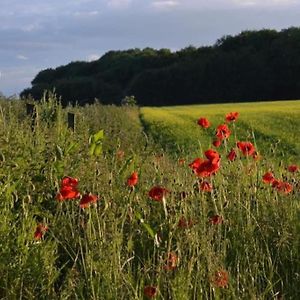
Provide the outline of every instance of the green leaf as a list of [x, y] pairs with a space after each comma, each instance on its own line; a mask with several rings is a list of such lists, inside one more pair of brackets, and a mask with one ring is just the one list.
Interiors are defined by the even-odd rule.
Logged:
[[95, 151], [96, 145], [95, 143], [92, 143], [90, 146], [89, 150], [89, 154], [92, 156], [93, 156]]
[[145, 228], [149, 235], [153, 238], [155, 237], [155, 235], [154, 231], [149, 224], [145, 223], [141, 223], [144, 228]]
[[94, 143], [102, 142], [102, 141], [104, 137], [104, 130], [101, 130], [96, 133], [97, 134], [92, 135], [92, 137], [91, 142]]
[[72, 142], [66, 150], [65, 153], [68, 154], [69, 154], [69, 152], [73, 151], [71, 150], [76, 150], [78, 148], [79, 144], [75, 142], [73, 142], [73, 144]]
[[95, 148], [94, 149], [94, 155], [97, 156], [101, 155], [102, 153], [102, 144], [98, 145], [97, 144]]
[[55, 170], [57, 174], [62, 175], [64, 172], [64, 163], [61, 161], [56, 161], [53, 165]]
[[139, 212], [135, 212], [135, 215], [136, 217], [140, 222], [142, 226], [148, 233], [152, 238], [155, 238], [155, 233], [151, 226], [149, 224], [145, 223], [143, 219], [141, 214]]
[[90, 136], [89, 141], [90, 146], [89, 151], [89, 153], [92, 157], [93, 155], [98, 156], [102, 154], [102, 141], [104, 138], [104, 130], [100, 130], [95, 134]]
[[142, 219], [142, 215], [138, 212], [135, 212], [135, 214], [136, 218], [140, 221]]

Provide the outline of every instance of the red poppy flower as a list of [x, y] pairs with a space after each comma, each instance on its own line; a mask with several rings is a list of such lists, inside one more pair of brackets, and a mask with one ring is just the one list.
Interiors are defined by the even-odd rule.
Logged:
[[250, 156], [254, 154], [255, 150], [255, 149], [254, 145], [250, 142], [237, 142], [237, 147], [242, 151], [245, 156]]
[[154, 298], [157, 294], [157, 287], [153, 286], [145, 286], [144, 289], [144, 295], [149, 298]]
[[272, 184], [272, 187], [276, 189], [277, 191], [285, 194], [289, 194], [293, 190], [293, 186], [287, 182], [285, 182], [278, 180], [275, 179]]
[[75, 188], [71, 186], [65, 186], [61, 188], [59, 193], [56, 195], [56, 199], [59, 201], [69, 200], [74, 199], [76, 199], [80, 197], [80, 192]]
[[61, 201], [79, 198], [80, 196], [80, 194], [78, 190], [77, 191], [78, 179], [70, 177], [66, 176], [68, 177], [63, 177], [61, 181], [61, 185], [59, 193], [56, 195], [56, 199], [59, 201]]
[[218, 152], [214, 150], [210, 149], [205, 152], [205, 156], [208, 158], [207, 160], [199, 158], [197, 158], [191, 163], [189, 165], [193, 170], [196, 175], [200, 177], [208, 177], [215, 174], [218, 170], [220, 167], [220, 156]]
[[43, 239], [42, 238], [44, 234], [48, 229], [48, 227], [42, 224], [39, 224], [36, 228], [34, 235], [34, 238], [37, 240]]
[[298, 171], [299, 169], [300, 168], [296, 165], [292, 165], [288, 166], [288, 171], [293, 173]]
[[224, 270], [220, 270], [215, 273], [212, 281], [215, 286], [222, 288], [224, 288], [228, 286], [228, 281], [229, 279], [228, 272]]
[[284, 182], [280, 190], [282, 192], [285, 194], [289, 194], [291, 191], [292, 193], [293, 187], [290, 183], [286, 182]]
[[217, 138], [221, 140], [226, 139], [228, 139], [231, 133], [231, 132], [226, 124], [222, 124], [218, 126], [216, 130], [216, 134]]
[[213, 215], [215, 216], [211, 216], [209, 219], [210, 224], [217, 225], [222, 224], [223, 222], [223, 217], [219, 215]]
[[178, 227], [183, 228], [181, 229], [189, 228], [194, 225], [194, 222], [192, 220], [188, 220], [184, 217], [182, 217], [179, 219], [178, 226]]
[[199, 177], [209, 177], [212, 175], [213, 175], [219, 170], [220, 166], [220, 162], [213, 162], [209, 160], [204, 160], [198, 168], [194, 169], [194, 173]]
[[211, 184], [210, 183], [206, 181], [202, 181], [200, 184], [200, 190], [206, 192], [211, 192], [213, 188]]
[[212, 162], [213, 163], [218, 163], [220, 160], [220, 154], [216, 151], [211, 149], [207, 149], [209, 150], [205, 151], [205, 153], [204, 153], [208, 160]]
[[215, 146], [217, 148], [221, 146], [222, 141], [219, 139], [217, 139], [213, 141], [213, 146]]
[[207, 119], [208, 118], [201, 117], [197, 122], [197, 124], [203, 128], [208, 128], [212, 125], [211, 124]]
[[262, 178], [263, 182], [267, 184], [270, 184], [274, 182], [275, 178], [272, 172], [268, 172], [264, 174]]
[[137, 172], [133, 172], [129, 178], [127, 180], [127, 184], [129, 187], [133, 187], [133, 186], [137, 185], [138, 181], [138, 174]]
[[166, 194], [170, 192], [166, 189], [159, 186], [156, 186], [154, 187], [150, 190], [148, 194], [150, 198], [154, 200], [155, 201], [161, 202], [166, 195]]
[[78, 180], [77, 178], [73, 178], [68, 176], [64, 177], [63, 177], [61, 181], [61, 187], [70, 186], [70, 187], [74, 187], [76, 188], [78, 184]]
[[227, 122], [231, 122], [236, 121], [239, 116], [239, 113], [237, 112], [231, 112], [227, 114], [226, 113], [226, 118], [225, 118]]
[[234, 161], [236, 159], [237, 155], [234, 149], [232, 148], [228, 155], [227, 154], [227, 159], [231, 161]]
[[277, 188], [277, 186], [278, 186], [283, 183], [282, 182], [282, 181], [275, 179], [272, 181], [272, 186], [273, 188]]
[[193, 169], [193, 170], [198, 168], [201, 164], [203, 161], [203, 159], [199, 158], [195, 158], [193, 162], [189, 164], [189, 167]]
[[164, 267], [165, 270], [170, 271], [176, 269], [178, 263], [178, 259], [177, 255], [173, 252], [169, 252], [166, 260], [166, 265]]
[[98, 196], [96, 195], [90, 194], [87, 194], [83, 195], [79, 205], [80, 205], [80, 208], [86, 208], [92, 203], [96, 203], [98, 199]]

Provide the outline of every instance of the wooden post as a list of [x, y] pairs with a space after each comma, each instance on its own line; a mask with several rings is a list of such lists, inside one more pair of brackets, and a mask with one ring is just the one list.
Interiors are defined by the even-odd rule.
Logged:
[[37, 119], [37, 111], [35, 105], [28, 103], [26, 103], [26, 111], [27, 115], [31, 117], [31, 130], [34, 131], [36, 125]]
[[68, 112], [68, 128], [72, 130], [74, 133], [75, 129], [75, 114], [73, 113]]

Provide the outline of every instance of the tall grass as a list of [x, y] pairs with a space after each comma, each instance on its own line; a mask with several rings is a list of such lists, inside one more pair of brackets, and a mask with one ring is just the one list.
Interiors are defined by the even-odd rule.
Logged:
[[[277, 161], [256, 161], [240, 156], [233, 163], [226, 160], [226, 149], [221, 148], [221, 169], [216, 175], [208, 179], [213, 186], [212, 192], [198, 191], [199, 180], [187, 165], [194, 153], [186, 147], [178, 154], [175, 138], [171, 154], [164, 150], [163, 139], [158, 143], [159, 127], [150, 127], [148, 136], [143, 130], [137, 108], [95, 105], [63, 109], [51, 95], [37, 106], [38, 118], [34, 132], [31, 131], [31, 120], [25, 113], [25, 104], [21, 102], [0, 102], [0, 216], [0, 296], [5, 299], [144, 299], [144, 286], [157, 287], [156, 299], [281, 299], [297, 299], [299, 295], [300, 274], [299, 172], [294, 174], [287, 172], [285, 163], [278, 166]], [[79, 207], [79, 200], [58, 202], [56, 198], [63, 176], [77, 177], [79, 181], [79, 189], [82, 194], [90, 192], [99, 196], [98, 202], [84, 209]], [[293, 184], [293, 192], [285, 195], [262, 183], [261, 177], [271, 167], [276, 176]], [[89, 137], [104, 128], [103, 152], [100, 156], [89, 155]], [[150, 199], [148, 193], [151, 188], [158, 185], [168, 189], [165, 204]], [[66, 127], [66, 114], [69, 110], [76, 114], [76, 127], [74, 133]], [[220, 271], [228, 272], [229, 282], [220, 288], [216, 282], [216, 274]], [[126, 181], [133, 171], [138, 171], [139, 183], [133, 188], [128, 187]], [[49, 229], [44, 234], [42, 239], [34, 239], [34, 233], [38, 224], [47, 225]], [[207, 150], [208, 145], [201, 141], [201, 135], [197, 134], [197, 138], [193, 142]], [[168, 259], [171, 252], [177, 257], [172, 268], [168, 268]], [[212, 225], [211, 217], [216, 215], [222, 217], [223, 222]], [[187, 157], [186, 163], [179, 163], [177, 159]], [[187, 226], [179, 226], [185, 218]], [[200, 129], [191, 126], [191, 131]]]

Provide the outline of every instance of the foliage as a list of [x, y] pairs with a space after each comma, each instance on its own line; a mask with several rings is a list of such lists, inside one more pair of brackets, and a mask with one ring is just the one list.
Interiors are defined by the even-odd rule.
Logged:
[[36, 99], [40, 99], [44, 90], [56, 88], [57, 93], [61, 96], [64, 104], [77, 102], [81, 105], [94, 102], [95, 97], [100, 99], [103, 104], [112, 103], [119, 104], [126, 95], [134, 95], [139, 101], [139, 105], [156, 106], [199, 103], [216, 103], [246, 101], [299, 99], [300, 95], [300, 60], [298, 54], [300, 50], [300, 29], [292, 27], [278, 32], [274, 30], [245, 31], [235, 36], [226, 36], [220, 39], [212, 47], [202, 47], [198, 48], [190, 46], [175, 52], [165, 49], [156, 50], [151, 48], [139, 49], [131, 49], [124, 51], [110, 51], [96, 61], [90, 62], [73, 62], [65, 66], [61, 66], [55, 69], [46, 69], [37, 74], [32, 83], [32, 87], [23, 91], [22, 96], [32, 95]]
[[122, 98], [121, 105], [127, 105], [132, 106], [137, 105], [137, 101], [134, 96], [126, 96], [123, 100]]
[[92, 135], [91, 136], [89, 140], [90, 148], [89, 152], [91, 156], [92, 155], [98, 156], [102, 154], [102, 146], [103, 142], [102, 142], [104, 138], [104, 132], [105, 131], [101, 130], [96, 133]]

